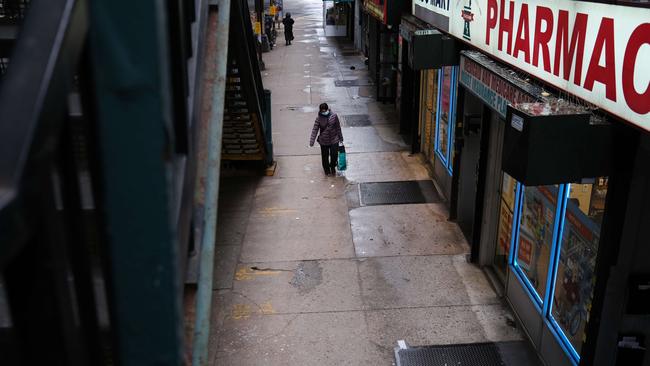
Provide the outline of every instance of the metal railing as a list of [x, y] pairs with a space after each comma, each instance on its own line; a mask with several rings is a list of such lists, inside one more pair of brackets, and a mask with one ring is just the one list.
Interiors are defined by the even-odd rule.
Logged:
[[196, 153], [194, 144], [201, 75], [200, 57], [188, 62], [198, 51], [202, 27], [197, 16], [207, 9], [206, 0], [169, 0], [165, 9], [155, 0], [126, 1], [122, 0], [32, 0], [26, 13], [26, 1], [0, 1], [0, 27], [22, 23], [18, 38], [9, 40], [12, 49], [0, 57], [0, 153], [0, 362], [4, 365], [180, 365], [183, 357], [183, 322], [181, 302], [186, 261], [190, 239]]

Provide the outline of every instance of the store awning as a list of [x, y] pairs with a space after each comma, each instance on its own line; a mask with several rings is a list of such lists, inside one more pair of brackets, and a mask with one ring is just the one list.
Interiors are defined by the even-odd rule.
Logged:
[[551, 98], [544, 102], [522, 103], [508, 106], [503, 149], [502, 170], [526, 186], [533, 186], [577, 182], [583, 179], [609, 175], [612, 163], [612, 126], [583, 107], [561, 99]]
[[458, 65], [460, 58], [460, 51], [462, 47], [459, 42], [435, 29], [429, 29], [425, 30], [417, 30], [410, 36], [408, 65], [414, 70], [437, 69], [446, 66]]

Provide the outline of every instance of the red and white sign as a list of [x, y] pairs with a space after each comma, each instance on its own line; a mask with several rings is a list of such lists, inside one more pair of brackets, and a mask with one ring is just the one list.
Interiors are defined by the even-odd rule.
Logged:
[[555, 86], [579, 97], [650, 132], [650, 9], [636, 8], [568, 0], [549, 1], [545, 0], [465, 0], [451, 2], [452, 7], [449, 28], [451, 34], [502, 60]]

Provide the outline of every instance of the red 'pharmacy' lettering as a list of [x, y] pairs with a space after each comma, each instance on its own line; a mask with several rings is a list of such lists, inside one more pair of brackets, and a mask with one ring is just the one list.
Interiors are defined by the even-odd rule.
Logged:
[[[631, 110], [642, 115], [650, 112], [650, 81], [643, 92], [638, 92], [634, 87], [635, 72], [641, 72], [641, 64], [637, 69], [636, 60], [641, 47], [650, 43], [650, 23], [640, 24], [633, 30], [625, 46], [623, 55], [617, 55], [615, 51], [614, 18], [600, 17], [577, 12], [570, 23], [570, 13], [566, 10], [560, 10], [555, 15], [552, 9], [544, 6], [536, 6], [535, 19], [530, 19], [528, 4], [522, 3], [515, 17], [515, 2], [511, 0], [487, 0], [488, 6], [485, 39], [486, 46], [493, 42], [493, 31], [496, 32], [498, 49], [535, 67], [541, 67], [547, 72], [568, 81], [573, 70], [573, 79], [569, 81], [591, 92], [597, 82], [604, 85], [606, 98], [614, 102], [622, 96]], [[588, 22], [599, 22], [596, 38], [592, 48], [591, 58], [585, 59], [585, 42]], [[621, 74], [616, 73], [616, 57], [623, 57], [622, 70]], [[621, 83], [623, 96], [617, 95], [617, 83]], [[555, 46], [552, 51], [549, 44], [554, 38]]]

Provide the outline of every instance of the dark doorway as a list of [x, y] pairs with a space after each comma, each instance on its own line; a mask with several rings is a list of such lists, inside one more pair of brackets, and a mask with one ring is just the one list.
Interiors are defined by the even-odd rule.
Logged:
[[420, 132], [418, 120], [419, 102], [419, 90], [420, 82], [419, 73], [411, 68], [408, 64], [409, 43], [403, 38], [401, 49], [402, 49], [401, 60], [401, 82], [400, 117], [400, 132], [405, 138], [406, 142], [410, 144], [412, 153], [416, 153], [420, 151]]
[[470, 95], [466, 95], [463, 113], [463, 143], [461, 151], [459, 172], [457, 214], [457, 222], [471, 247], [471, 256], [473, 261], [478, 258], [480, 239], [480, 230], [483, 208], [483, 189], [485, 182], [487, 151], [489, 139], [489, 132], [490, 110], [484, 107], [482, 103]]

